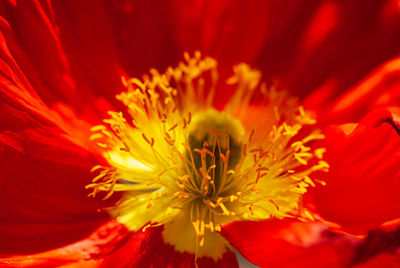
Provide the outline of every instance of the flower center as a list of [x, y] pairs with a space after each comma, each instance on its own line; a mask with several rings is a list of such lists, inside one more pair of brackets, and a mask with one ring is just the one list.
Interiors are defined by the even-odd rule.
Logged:
[[[237, 85], [235, 93], [222, 111], [217, 111], [212, 107], [214, 92], [217, 82], [216, 61], [210, 58], [201, 59], [200, 52], [192, 58], [185, 54], [186, 62], [161, 74], [155, 70], [151, 70], [151, 76], [146, 76], [143, 80], [122, 78], [127, 90], [116, 97], [126, 105], [131, 121], [120, 113], [110, 112], [110, 118], [103, 121], [110, 127], [102, 125], [93, 127], [94, 133], [91, 138], [103, 149], [108, 166], [97, 166], [92, 169], [99, 173], [87, 187], [93, 189], [92, 196], [103, 190], [107, 192], [106, 199], [115, 191], [123, 191], [123, 197], [109, 213], [134, 231], [160, 225], [164, 226], [163, 237], [165, 242], [173, 245], [177, 251], [193, 253], [197, 257], [208, 256], [218, 260], [228, 248], [227, 242], [219, 233], [222, 224], [237, 220], [260, 220], [275, 217], [302, 217], [309, 214], [301, 205], [301, 198], [309, 185], [313, 186], [315, 182], [308, 177], [314, 170], [327, 170], [328, 164], [322, 160], [323, 148], [311, 149], [307, 144], [313, 140], [324, 138], [317, 130], [310, 133], [302, 130], [303, 125], [315, 123], [294, 100], [260, 82], [261, 74], [242, 64], [234, 67], [235, 75], [227, 80], [227, 85]], [[262, 94], [264, 101], [257, 105], [251, 105], [250, 99], [255, 92]]]
[[[199, 113], [194, 116], [188, 132], [188, 140], [191, 150], [187, 154], [187, 158], [193, 163], [190, 174], [191, 184], [195, 185], [198, 191], [193, 193], [206, 202], [215, 202], [218, 198], [226, 193], [225, 187], [227, 182], [228, 171], [233, 171], [241, 159], [243, 142], [245, 131], [243, 127], [239, 121], [226, 113], [222, 113], [212, 109]], [[185, 188], [185, 192], [191, 193], [190, 189]]]

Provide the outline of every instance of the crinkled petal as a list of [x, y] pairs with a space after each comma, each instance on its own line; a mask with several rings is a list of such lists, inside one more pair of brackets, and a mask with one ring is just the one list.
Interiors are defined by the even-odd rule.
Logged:
[[[32, 255], [16, 255], [4, 258], [0, 258], [0, 265], [6, 265], [16, 267], [54, 267], [74, 263], [82, 263], [89, 261], [93, 264], [99, 264], [102, 257], [112, 252], [132, 237], [132, 233], [129, 231], [122, 225], [114, 221], [111, 221], [104, 224], [97, 229], [86, 238], [73, 244], [63, 247]], [[146, 237], [145, 233], [134, 236], [135, 244], [139, 246]]]
[[[107, 267], [110, 265], [116, 264], [120, 267], [178, 267], [182, 268], [187, 267], [195, 267], [195, 258], [194, 254], [176, 252], [173, 246], [165, 243], [162, 236], [163, 227], [149, 228], [147, 232], [148, 238], [142, 244], [140, 248], [135, 251], [132, 250], [133, 239], [132, 239], [113, 254], [104, 259], [103, 266]], [[226, 252], [218, 262], [216, 262], [212, 259], [208, 257], [198, 258], [197, 263], [199, 267], [238, 267], [236, 258], [233, 252]], [[128, 254], [132, 257], [127, 258]], [[139, 233], [143, 231], [138, 231]]]
[[400, 144], [398, 112], [394, 109], [382, 109], [370, 113], [358, 124], [349, 124], [329, 127], [325, 132], [326, 138], [323, 146], [327, 148], [326, 159], [330, 166], [330, 171], [325, 174], [320, 174], [320, 179], [326, 180], [327, 186], [318, 186], [310, 192], [314, 200], [317, 211], [326, 219], [340, 224], [347, 231], [357, 233], [363, 233], [368, 230], [379, 226], [387, 221], [395, 220], [400, 217]]
[[[400, 260], [399, 258], [400, 242], [400, 229], [387, 231], [379, 229], [378, 230], [370, 231], [367, 235], [356, 248], [352, 264], [358, 264], [362, 267], [373, 267], [379, 262], [377, 261], [382, 259], [385, 263], [391, 262], [398, 265]], [[382, 262], [381, 267], [387, 267]]]
[[301, 222], [291, 219], [286, 219], [282, 220], [272, 220], [256, 222], [235, 222], [227, 224], [223, 227], [222, 234], [241, 254], [251, 262], [262, 267], [342, 267], [348, 263], [352, 257], [353, 245], [356, 241], [356, 239], [343, 235], [336, 234], [329, 232], [323, 224], [319, 223], [309, 223]]
[[379, 254], [372, 258], [362, 263], [357, 264], [351, 267], [358, 268], [369, 268], [384, 267], [393, 268], [400, 267], [400, 252], [398, 251], [394, 253], [383, 253]]
[[[7, 258], [0, 259], [0, 264], [6, 265], [23, 266], [31, 267], [36, 266], [52, 266], [65, 265], [65, 267], [156, 267], [179, 267], [184, 268], [191, 267], [195, 267], [195, 258], [194, 254], [176, 252], [172, 246], [164, 243], [162, 236], [162, 227], [151, 228], [146, 231], [140, 231], [133, 233], [127, 230], [122, 224], [112, 221], [100, 227], [87, 238], [68, 246], [46, 252], [33, 255], [21, 256], [14, 256]], [[204, 257], [197, 260], [198, 267], [238, 267], [237, 261], [233, 252], [229, 252], [224, 255], [222, 259], [216, 262], [210, 258]]]

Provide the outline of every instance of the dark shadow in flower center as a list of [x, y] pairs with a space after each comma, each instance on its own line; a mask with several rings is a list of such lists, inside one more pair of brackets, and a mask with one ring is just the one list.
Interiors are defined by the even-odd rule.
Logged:
[[240, 122], [229, 114], [211, 109], [198, 114], [193, 117], [193, 121], [189, 129], [188, 140], [191, 150], [186, 155], [188, 159], [192, 164], [190, 167], [191, 173], [191, 177], [199, 190], [197, 195], [204, 200], [213, 200], [226, 195], [230, 194], [223, 190], [229, 185], [234, 178], [229, 175], [229, 170], [233, 171], [240, 160], [242, 156], [244, 129]]

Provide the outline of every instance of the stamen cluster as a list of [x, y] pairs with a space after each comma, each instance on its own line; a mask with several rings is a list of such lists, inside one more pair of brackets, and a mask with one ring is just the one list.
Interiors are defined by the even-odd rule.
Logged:
[[[258, 220], [273, 217], [283, 218], [310, 214], [299, 205], [301, 197], [314, 182], [309, 176], [314, 170], [327, 170], [328, 164], [322, 160], [323, 148], [313, 150], [307, 145], [312, 141], [324, 137], [316, 131], [306, 135], [302, 132], [303, 126], [315, 123], [301, 107], [297, 107], [278, 92], [259, 81], [261, 75], [244, 64], [235, 67], [235, 75], [227, 81], [227, 85], [236, 85], [237, 90], [222, 112], [212, 108], [213, 98], [217, 81], [216, 61], [210, 58], [202, 59], [199, 52], [193, 58], [185, 55], [186, 61], [175, 68], [168, 68], [164, 75], [151, 69], [151, 76], [146, 76], [143, 80], [122, 78], [127, 90], [116, 97], [127, 106], [128, 115], [111, 111], [109, 119], [104, 120], [106, 125], [94, 126], [92, 139], [104, 150], [104, 156], [110, 166], [97, 166], [92, 170], [100, 173], [87, 188], [93, 189], [92, 196], [103, 190], [107, 192], [106, 199], [115, 191], [124, 191], [123, 199], [109, 212], [133, 231], [164, 224], [164, 239], [178, 250], [194, 253], [198, 256], [210, 256], [216, 259], [220, 257], [226, 244], [225, 240], [214, 231], [221, 231], [221, 224], [240, 219]], [[253, 92], [260, 92], [269, 103], [253, 107], [250, 102]], [[191, 245], [177, 237], [173, 229], [180, 227], [183, 237], [185, 232], [196, 241]], [[207, 239], [213, 239], [213, 245], [207, 245]]]

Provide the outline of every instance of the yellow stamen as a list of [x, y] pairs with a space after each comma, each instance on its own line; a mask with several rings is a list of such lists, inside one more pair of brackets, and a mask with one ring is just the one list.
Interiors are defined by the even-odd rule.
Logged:
[[[227, 243], [219, 234], [222, 224], [237, 220], [258, 220], [272, 218], [292, 217], [296, 213], [312, 219], [312, 215], [307, 211], [300, 213], [301, 208], [300, 199], [309, 186], [316, 186], [310, 176], [313, 171], [320, 170], [326, 171], [329, 166], [323, 159], [324, 148], [313, 149], [308, 145], [311, 141], [324, 138], [318, 131], [306, 135], [302, 126], [316, 122], [304, 109], [285, 93], [260, 82], [261, 73], [244, 64], [234, 66], [234, 74], [226, 83], [237, 87], [235, 93], [222, 111], [215, 110], [212, 106], [218, 76], [216, 60], [202, 57], [198, 51], [193, 57], [185, 54], [185, 61], [178, 64], [176, 68], [169, 67], [164, 74], [153, 69], [142, 80], [122, 77], [122, 82], [127, 89], [116, 97], [126, 106], [131, 122], [127, 121], [122, 113], [109, 112], [110, 118], [104, 120], [105, 125], [95, 126], [91, 137], [104, 151], [109, 167], [96, 166], [91, 170], [98, 173], [87, 187], [93, 190], [91, 197], [105, 190], [107, 199], [115, 190], [124, 192], [123, 199], [109, 212], [133, 231], [164, 225], [164, 241], [173, 245], [176, 250], [192, 253], [197, 257], [208, 256], [217, 261], [227, 249]], [[256, 107], [251, 104], [255, 92], [260, 93], [265, 100]], [[311, 164], [313, 159], [319, 160], [315, 166]]]

